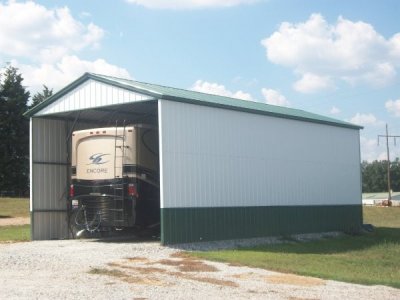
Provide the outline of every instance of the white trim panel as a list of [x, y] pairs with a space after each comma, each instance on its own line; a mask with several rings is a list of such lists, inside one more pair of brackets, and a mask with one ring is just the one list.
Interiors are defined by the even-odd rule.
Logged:
[[361, 204], [359, 134], [358, 130], [259, 115], [210, 107], [160, 100], [159, 112], [160, 134], [163, 140], [160, 144], [162, 200], [161, 207], [165, 208], [188, 207], [212, 207], [290, 205], [330, 205]]
[[163, 125], [162, 118], [162, 112], [161, 114], [162, 109], [162, 105], [164, 102], [160, 100], [158, 100], [158, 122], [159, 142], [159, 161], [160, 167], [159, 165], [160, 175], [160, 207], [163, 207], [164, 199], [164, 181], [163, 177], [164, 177], [163, 156], [163, 150], [162, 152], [163, 146], [163, 136], [162, 131], [163, 133], [162, 123]]
[[145, 95], [133, 92], [90, 79], [83, 83], [65, 95], [61, 97], [56, 101], [50, 104], [35, 114], [35, 116], [38, 116], [62, 112], [86, 109], [90, 108], [106, 106], [153, 99], [152, 97]]
[[33, 208], [33, 179], [32, 181], [33, 175], [33, 162], [32, 164], [33, 158], [33, 142], [32, 138], [33, 134], [33, 120], [34, 119], [30, 118], [29, 127], [29, 153], [30, 161], [29, 159], [30, 181], [30, 212], [32, 212]]

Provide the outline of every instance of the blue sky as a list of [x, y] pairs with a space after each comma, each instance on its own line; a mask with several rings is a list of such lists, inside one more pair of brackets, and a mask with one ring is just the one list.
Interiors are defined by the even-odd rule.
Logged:
[[[400, 1], [394, 0], [369, 1], [315, 0], [300, 1], [270, 0], [130, 0], [99, 1], [89, 0], [65, 1], [0, 1], [0, 65], [4, 67], [8, 61], [18, 67], [23, 74], [26, 86], [34, 93], [44, 84], [56, 91], [86, 71], [131, 78], [136, 80], [224, 95], [301, 109], [362, 125], [361, 138], [362, 160], [385, 159], [385, 146], [377, 144], [377, 134], [383, 134], [387, 122], [391, 134], [400, 134]], [[391, 145], [392, 157], [400, 156], [400, 138], [398, 146]]]

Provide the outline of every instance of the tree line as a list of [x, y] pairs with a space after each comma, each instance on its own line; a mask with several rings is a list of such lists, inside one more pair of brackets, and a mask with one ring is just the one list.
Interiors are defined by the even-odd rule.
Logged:
[[[54, 91], [44, 85], [42, 90], [31, 97], [30, 94], [23, 85], [23, 78], [16, 67], [9, 66], [4, 71], [0, 73], [0, 195], [13, 195], [20, 196], [28, 194], [29, 184], [29, 120], [23, 115], [26, 111], [40, 103], [52, 95]], [[387, 161], [378, 161], [368, 162], [364, 161], [361, 163], [362, 179], [362, 192], [382, 192], [387, 191]], [[400, 162], [398, 157], [391, 165], [390, 167], [392, 191], [400, 191]]]
[[41, 92], [37, 92], [32, 98], [30, 94], [23, 85], [23, 77], [16, 67], [9, 66], [0, 73], [0, 196], [22, 196], [27, 195], [29, 187], [29, 120], [23, 115], [26, 111], [43, 101], [48, 97], [52, 95], [53, 91], [45, 86]]
[[[385, 160], [380, 161], [374, 160], [376, 161], [370, 162], [363, 161], [361, 165], [362, 177], [362, 191], [366, 193], [377, 192], [384, 192], [388, 191], [387, 170], [387, 161]], [[400, 162], [399, 158], [394, 159], [396, 160], [390, 162], [390, 177], [391, 189], [394, 191], [400, 191]]]

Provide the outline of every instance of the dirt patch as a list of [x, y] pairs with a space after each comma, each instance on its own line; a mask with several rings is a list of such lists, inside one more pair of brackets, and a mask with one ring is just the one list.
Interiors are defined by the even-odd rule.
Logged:
[[200, 282], [209, 283], [215, 285], [231, 287], [238, 287], [238, 284], [232, 281], [216, 279], [217, 278], [201, 277], [192, 277], [189, 279], [195, 280]]
[[30, 217], [12, 217], [10, 218], [0, 218], [0, 226], [8, 226], [25, 225], [30, 224]]
[[128, 257], [125, 259], [131, 262], [145, 262], [150, 261], [147, 258], [143, 257]]
[[131, 270], [141, 274], [162, 273], [166, 273], [166, 270], [164, 269], [153, 267], [140, 267], [126, 266], [122, 266], [120, 267], [129, 270]]
[[238, 267], [243, 266], [239, 263], [231, 262], [226, 264], [228, 264], [228, 265], [233, 267], [237, 267], [240, 266]]
[[292, 300], [319, 300], [319, 298], [306, 298], [294, 297], [290, 297], [287, 299]]
[[138, 276], [132, 275], [117, 269], [96, 268], [92, 268], [89, 272], [90, 274], [103, 275], [104, 275], [117, 278], [125, 282], [134, 284], [149, 285], [165, 285], [167, 284], [163, 281], [156, 278], [143, 276]]
[[115, 269], [97, 268], [92, 268], [89, 272], [90, 274], [101, 275], [106, 275], [111, 277], [122, 278], [127, 276], [129, 275], [119, 270]]
[[178, 267], [180, 271], [185, 272], [215, 272], [219, 270], [215, 267], [204, 263], [204, 262], [190, 258], [187, 258], [179, 260], [164, 259], [157, 262], [164, 265], [174, 266]]
[[175, 260], [165, 259], [161, 259], [163, 260], [159, 260], [158, 263], [163, 265], [174, 266], [178, 266], [182, 265], [182, 260]]
[[159, 279], [153, 277], [135, 276], [129, 275], [129, 276], [121, 278], [122, 280], [123, 281], [132, 284], [136, 284], [153, 286], [155, 285], [160, 286], [164, 286], [168, 284], [168, 283]]
[[186, 252], [179, 251], [181, 252], [176, 252], [171, 254], [170, 257], [173, 258], [190, 259], [197, 259], [195, 258]]
[[[219, 270], [214, 267], [197, 260], [185, 258], [180, 260], [164, 259], [153, 262], [148, 262], [144, 264], [159, 264], [167, 266], [172, 266], [178, 268], [181, 272], [173, 271], [169, 271], [169, 270], [157, 267], [134, 266], [119, 262], [113, 262], [106, 264], [114, 269], [93, 269], [88, 273], [95, 274], [106, 275], [115, 277], [125, 282], [134, 284], [157, 285], [166, 285], [166, 282], [153, 276], [156, 274], [160, 274], [177, 277], [181, 279], [196, 281], [221, 286], [238, 287], [238, 284], [232, 281], [219, 279], [211, 277], [196, 276], [188, 273], [191, 272], [215, 272]], [[131, 260], [131, 262], [143, 263], [143, 261], [135, 260]]]
[[218, 270], [216, 267], [206, 264], [201, 261], [196, 261], [184, 260], [182, 265], [178, 267], [182, 272], [217, 272]]
[[246, 279], [244, 280], [248, 279], [253, 278], [255, 274], [250, 272], [251, 273], [247, 273], [235, 274], [231, 276], [231, 277], [239, 279]]
[[265, 277], [266, 281], [270, 283], [279, 284], [284, 284], [302, 286], [316, 286], [325, 285], [325, 281], [319, 278], [307, 277], [291, 274], [281, 274], [277, 275], [274, 275]]
[[238, 284], [232, 281], [224, 280], [208, 277], [200, 277], [180, 272], [168, 272], [169, 275], [175, 276], [183, 279], [192, 280], [205, 283], [209, 283], [214, 285], [232, 287], [238, 287]]

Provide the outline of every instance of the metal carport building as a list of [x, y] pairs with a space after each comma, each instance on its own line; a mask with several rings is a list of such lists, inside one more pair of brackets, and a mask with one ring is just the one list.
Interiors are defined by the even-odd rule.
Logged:
[[159, 134], [161, 242], [165, 244], [256, 237], [285, 234], [357, 229], [362, 223], [361, 181], [359, 131], [361, 127], [345, 122], [299, 110], [168, 87], [87, 73], [26, 113], [30, 118], [31, 219], [32, 225], [32, 240], [69, 238], [67, 219], [67, 191], [70, 175], [70, 134], [74, 130], [106, 126], [122, 120], [133, 123], [138, 122], [150, 123], [158, 126]]

